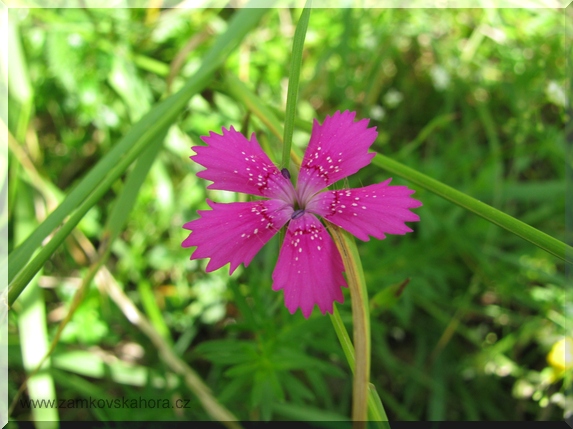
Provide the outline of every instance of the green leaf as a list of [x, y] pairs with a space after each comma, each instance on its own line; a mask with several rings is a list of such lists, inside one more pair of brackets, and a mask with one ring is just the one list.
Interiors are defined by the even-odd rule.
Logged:
[[295, 402], [301, 403], [305, 401], [311, 401], [315, 399], [314, 393], [309, 389], [296, 377], [290, 374], [286, 374], [280, 378], [285, 387], [285, 389]]
[[[292, 420], [324, 422], [328, 422], [327, 428], [339, 427], [332, 424], [332, 422], [340, 421], [344, 422], [348, 421], [348, 418], [342, 415], [332, 412], [326, 411], [306, 405], [302, 406], [287, 403], [283, 404], [277, 403], [273, 405], [273, 410], [277, 413], [282, 415]], [[340, 426], [340, 428], [349, 428], [349, 426]]]
[[215, 363], [224, 365], [227, 364], [233, 364], [246, 362], [258, 358], [258, 355], [256, 345], [248, 341], [232, 340], [228, 339], [226, 340], [216, 340], [200, 343], [195, 349], [196, 353]]
[[391, 308], [397, 303], [405, 288], [409, 284], [410, 279], [409, 278], [401, 282], [396, 283], [384, 288], [373, 296], [370, 301], [370, 308], [372, 313], [376, 312], [377, 313]]

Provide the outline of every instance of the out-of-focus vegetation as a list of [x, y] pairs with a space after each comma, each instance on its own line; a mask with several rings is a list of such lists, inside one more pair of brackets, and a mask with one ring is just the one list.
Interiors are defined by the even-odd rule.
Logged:
[[[284, 111], [292, 38], [300, 10], [269, 9], [200, 92], [191, 97], [171, 127], [140, 187], [128, 184], [130, 168], [99, 200], [46, 263], [9, 313], [10, 400], [45, 354], [98, 256], [96, 248], [105, 248], [109, 221], [118, 197], [133, 193], [134, 205], [112, 246], [104, 268], [87, 287], [42, 371], [32, 378], [20, 399], [131, 399], [189, 400], [185, 408], [77, 407], [34, 411], [17, 402], [12, 419], [199, 420], [215, 418], [204, 408], [205, 395], [194, 390], [164, 350], [194, 369], [220, 405], [242, 420], [338, 420], [350, 416], [352, 376], [328, 318], [317, 312], [308, 320], [284, 309], [282, 294], [271, 291], [271, 275], [278, 253], [277, 237], [249, 265], [229, 276], [227, 267], [206, 275], [206, 261], [189, 261], [190, 251], [179, 246], [187, 233], [181, 226], [207, 207], [205, 200], [232, 202], [243, 196], [206, 189], [207, 183], [194, 175], [200, 168], [187, 158], [202, 135], [233, 125], [247, 135], [253, 132], [278, 164], [281, 142], [230, 88], [229, 80], [237, 76], [280, 119]], [[354, 110], [378, 127], [379, 135], [373, 149], [477, 198], [557, 238], [566, 241], [565, 202], [566, 134], [571, 132], [566, 85], [566, 11], [506, 9], [412, 10], [314, 9], [311, 14], [302, 65], [298, 115], [306, 123], [344, 109]], [[565, 263], [490, 223], [420, 188], [414, 196], [423, 202], [413, 234], [358, 243], [372, 303], [372, 378], [391, 420], [558, 420], [573, 412], [571, 361], [573, 306], [567, 291]], [[15, 9], [11, 11], [9, 120], [10, 140], [10, 251], [22, 242], [152, 106], [179, 90], [194, 74], [215, 40], [223, 34], [236, 11], [173, 9]], [[350, 187], [381, 182], [389, 175], [372, 164], [347, 181]], [[130, 302], [136, 305], [158, 335], [156, 342], [131, 322]], [[294, 148], [302, 152], [308, 141], [307, 127], [295, 129]], [[351, 331], [349, 295], [339, 311]], [[388, 291], [410, 278], [398, 299], [388, 299]], [[114, 300], [112, 286], [126, 294]], [[396, 176], [393, 184], [409, 184]]]

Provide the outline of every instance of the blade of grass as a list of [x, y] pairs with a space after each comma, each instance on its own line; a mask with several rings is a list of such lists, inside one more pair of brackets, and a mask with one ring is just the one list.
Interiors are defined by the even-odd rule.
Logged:
[[107, 191], [111, 185], [127, 167], [131, 163], [131, 159], [123, 158], [110, 172], [90, 196], [84, 201], [81, 204], [66, 223], [56, 232], [52, 238], [40, 251], [29, 264], [24, 267], [9, 285], [8, 298], [8, 303], [11, 307], [15, 301], [33, 277], [44, 264], [51, 256], [57, 248], [71, 232], [89, 210]]
[[[46, 322], [46, 310], [42, 292], [39, 288], [34, 287], [27, 290], [23, 297], [21, 310], [18, 314], [18, 327], [23, 363], [29, 378], [27, 385], [30, 400], [37, 400], [56, 401], [55, 385], [51, 376], [46, 370], [50, 367], [50, 362], [42, 359], [48, 348], [48, 338]], [[19, 240], [33, 229], [36, 222], [33, 210], [32, 196], [27, 186], [21, 189], [16, 205], [16, 213], [15, 238]], [[42, 421], [47, 423], [49, 427], [58, 427], [59, 416], [57, 408], [43, 407], [35, 407], [31, 409], [34, 421]], [[34, 277], [33, 282], [35, 283], [38, 277]]]
[[[160, 149], [167, 133], [165, 129], [163, 134], [147, 149], [137, 161], [127, 180], [123, 190], [110, 214], [102, 236], [99, 257], [93, 260], [89, 270], [82, 280], [82, 283], [75, 293], [71, 304], [65, 317], [59, 325], [49, 347], [37, 364], [35, 369], [30, 373], [29, 377], [20, 387], [13, 399], [10, 408], [11, 412], [17, 404], [18, 399], [35, 375], [49, 358], [54, 351], [64, 330], [81, 304], [92, 281], [99, 270], [109, 256], [111, 245], [122, 229], [133, 206], [140, 187], [146, 177], [148, 172]], [[29, 265], [35, 266], [41, 262], [35, 260], [43, 254], [40, 252]], [[57, 244], [58, 240], [55, 236], [49, 244], [53, 241]]]
[[10, 77], [8, 81], [10, 97], [18, 102], [18, 117], [15, 134], [17, 139], [22, 141], [27, 129], [33, 109], [33, 89], [29, 77], [28, 67], [22, 47], [17, 21], [16, 19], [9, 19], [7, 28], [9, 61], [8, 62], [9, 71], [8, 72]]
[[414, 139], [402, 147], [398, 153], [398, 157], [402, 158], [406, 158], [414, 151], [423, 144], [432, 133], [438, 129], [448, 124], [456, 118], [456, 113], [447, 113], [434, 118], [427, 124], [424, 127]]
[[290, 160], [292, 139], [296, 114], [297, 100], [303, 49], [312, 4], [312, 0], [307, 0], [298, 22], [293, 40], [293, 46], [291, 54], [291, 61], [287, 94], [286, 111], [286, 115], [284, 128], [283, 149], [281, 168], [288, 168]]
[[573, 265], [573, 248], [565, 243], [507, 214], [445, 184], [381, 154], [377, 154], [373, 159], [373, 164], [390, 172], [406, 179], [429, 191], [438, 195], [455, 204], [472, 212], [518, 236], [568, 263]]
[[[31, 286], [22, 297], [22, 309], [18, 315], [18, 327], [23, 363], [29, 377], [26, 384], [30, 400], [57, 401], [53, 378], [47, 370], [51, 366], [50, 362], [42, 359], [48, 348], [48, 339], [46, 321], [46, 310], [41, 288]], [[46, 423], [48, 427], [58, 428], [59, 417], [57, 408], [41, 407], [33, 407], [31, 411], [34, 421]], [[34, 277], [33, 284], [37, 282], [38, 277]]]
[[[56, 210], [17, 248], [11, 254], [9, 260], [9, 281], [13, 280], [34, 253], [41, 245], [43, 240], [68, 216], [100, 186], [105, 177], [109, 176], [112, 168], [118, 178], [125, 169], [164, 128], [174, 122], [178, 114], [183, 110], [191, 96], [202, 90], [212, 78], [216, 69], [220, 67], [228, 56], [246, 35], [259, 21], [267, 9], [254, 9], [244, 8], [237, 12], [232, 19], [226, 32], [218, 38], [203, 60], [201, 67], [180, 91], [159, 103], [153, 108], [137, 123], [130, 130], [113, 148], [81, 181], [69, 194]], [[123, 171], [113, 168], [123, 157], [129, 160]], [[91, 198], [92, 204], [100, 200]]]
[[170, 332], [154, 294], [150, 283], [146, 280], [143, 280], [138, 283], [137, 287], [141, 300], [142, 305], [153, 326], [157, 331], [171, 347], [173, 344]]
[[346, 358], [352, 372], [354, 373], [355, 367], [355, 363], [354, 348], [351, 340], [349, 336], [343, 323], [335, 303], [333, 307], [333, 312], [330, 316], [330, 318]]
[[138, 159], [133, 170], [130, 173], [126, 180], [125, 184], [112, 209], [104, 227], [100, 248], [100, 254], [108, 250], [115, 239], [119, 236], [125, 225], [128, 217], [135, 204], [139, 191], [162, 147], [168, 131], [169, 127], [165, 127], [157, 138], [142, 154]]
[[[83, 378], [71, 373], [52, 368], [50, 372], [59, 386], [62, 386], [76, 393], [85, 397], [96, 397], [104, 399], [110, 399], [110, 393], [102, 388], [97, 386], [96, 384], [86, 380]], [[105, 410], [94, 407], [89, 411], [93, 412], [94, 418], [100, 421], [110, 420], [110, 419]]]
[[[53, 364], [52, 372], [66, 371], [68, 377], [74, 377], [75, 374], [94, 379], [106, 379], [118, 384], [123, 384], [133, 386], [142, 387], [147, 384], [157, 389], [171, 389], [178, 385], [177, 377], [169, 373], [163, 375], [159, 374], [152, 368], [131, 363], [127, 363], [121, 360], [114, 360], [106, 359], [106, 355], [97, 355], [87, 351], [81, 350], [72, 350], [56, 353], [52, 356]], [[98, 396], [103, 399], [109, 392], [104, 388], [93, 386], [91, 396]], [[90, 396], [89, 392], [82, 392], [86, 397]], [[90, 384], [86, 379], [82, 382]]]

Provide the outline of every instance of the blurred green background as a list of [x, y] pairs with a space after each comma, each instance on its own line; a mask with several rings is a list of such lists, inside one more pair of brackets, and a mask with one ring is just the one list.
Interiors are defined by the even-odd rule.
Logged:
[[[200, 169], [188, 157], [202, 135], [233, 125], [245, 134], [254, 133], [277, 164], [280, 160], [280, 142], [269, 125], [271, 115], [283, 121], [293, 33], [301, 10], [267, 9], [201, 89], [188, 99], [172, 122], [162, 146], [160, 138], [134, 175], [132, 166], [106, 191], [44, 265], [9, 313], [9, 395], [11, 401], [53, 342], [56, 347], [41, 371], [33, 376], [11, 412], [13, 420], [202, 420], [215, 418], [225, 408], [241, 420], [348, 420], [351, 408], [352, 376], [328, 318], [316, 311], [309, 320], [285, 310], [282, 295], [271, 290], [271, 275], [278, 253], [277, 237], [265, 246], [248, 268], [241, 267], [230, 277], [227, 267], [206, 275], [206, 261], [189, 261], [190, 251], [179, 246], [188, 233], [181, 226], [207, 207], [205, 199], [230, 203], [246, 196], [206, 189], [207, 183], [194, 175]], [[572, 133], [566, 84], [571, 10], [535, 9], [312, 9], [303, 58], [294, 148], [303, 154], [311, 121], [347, 108], [379, 128], [373, 149], [485, 202], [561, 240], [566, 240], [565, 177], [572, 160], [566, 157], [566, 133]], [[564, 263], [527, 242], [396, 176], [392, 183], [412, 186], [423, 204], [413, 234], [358, 243], [370, 295], [372, 323], [372, 379], [391, 420], [559, 420], [573, 412], [571, 361], [573, 342], [570, 321], [573, 314]], [[9, 250], [19, 245], [147, 111], [191, 80], [217, 38], [223, 38], [236, 9], [14, 9], [10, 10], [9, 117]], [[29, 408], [21, 400], [58, 399], [184, 400], [186, 407], [105, 407]], [[371, 164], [344, 184], [358, 186], [382, 182], [389, 174]], [[269, 112], [257, 112], [237, 90], [237, 77]], [[338, 309], [351, 333], [350, 299]], [[388, 300], [391, 291], [410, 278], [399, 299]], [[143, 313], [147, 329], [129, 308], [132, 303]], [[207, 412], [206, 397], [221, 405], [219, 411]], [[122, 211], [118, 198], [135, 201], [132, 209]], [[88, 281], [99, 261], [105, 264], [93, 281]], [[114, 223], [119, 212], [126, 216], [126, 224]], [[117, 239], [109, 241], [114, 225], [118, 225]]]

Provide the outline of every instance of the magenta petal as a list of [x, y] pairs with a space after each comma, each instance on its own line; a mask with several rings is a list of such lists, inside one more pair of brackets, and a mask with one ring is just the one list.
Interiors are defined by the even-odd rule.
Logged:
[[222, 136], [211, 131], [210, 135], [202, 138], [209, 146], [196, 146], [192, 148], [196, 154], [190, 158], [207, 169], [196, 174], [199, 177], [214, 182], [207, 188], [214, 189], [239, 192], [272, 198], [278, 198], [284, 201], [294, 201], [294, 189], [291, 181], [283, 176], [279, 170], [262, 150], [254, 134], [248, 139], [231, 127], [228, 131], [223, 127]]
[[293, 314], [300, 307], [305, 318], [309, 317], [316, 303], [322, 313], [328, 312], [332, 314], [334, 301], [342, 303], [344, 298], [340, 287], [347, 286], [343, 274], [344, 268], [341, 257], [330, 236], [317, 218], [310, 214], [305, 214], [299, 218], [291, 220], [279, 255], [277, 264], [273, 273], [273, 291], [284, 290], [284, 298], [287, 309]]
[[369, 241], [369, 235], [379, 239], [384, 239], [386, 234], [397, 234], [401, 235], [412, 231], [404, 222], [420, 221], [418, 215], [412, 213], [409, 209], [420, 207], [423, 203], [409, 196], [415, 192], [405, 186], [389, 186], [391, 178], [382, 183], [373, 185], [362, 188], [327, 191], [315, 196], [307, 206], [308, 211], [322, 216], [329, 221], [343, 228], [362, 240]]
[[301, 165], [297, 188], [301, 197], [301, 204], [305, 204], [313, 194], [325, 188], [335, 182], [357, 172], [360, 169], [369, 164], [375, 154], [367, 152], [377, 136], [376, 128], [368, 128], [368, 122], [367, 118], [354, 123], [355, 112], [346, 111], [342, 113], [336, 112], [332, 117], [327, 116], [322, 125], [314, 120], [310, 141]]
[[193, 232], [182, 243], [183, 247], [198, 246], [190, 259], [211, 258], [206, 268], [207, 272], [213, 271], [229, 263], [231, 275], [241, 262], [247, 266], [265, 243], [269, 241], [289, 219], [293, 210], [283, 202], [279, 200], [265, 200], [249, 202], [241, 202], [224, 204], [208, 201], [207, 201], [212, 210], [199, 210], [200, 218], [187, 223], [183, 227]]

